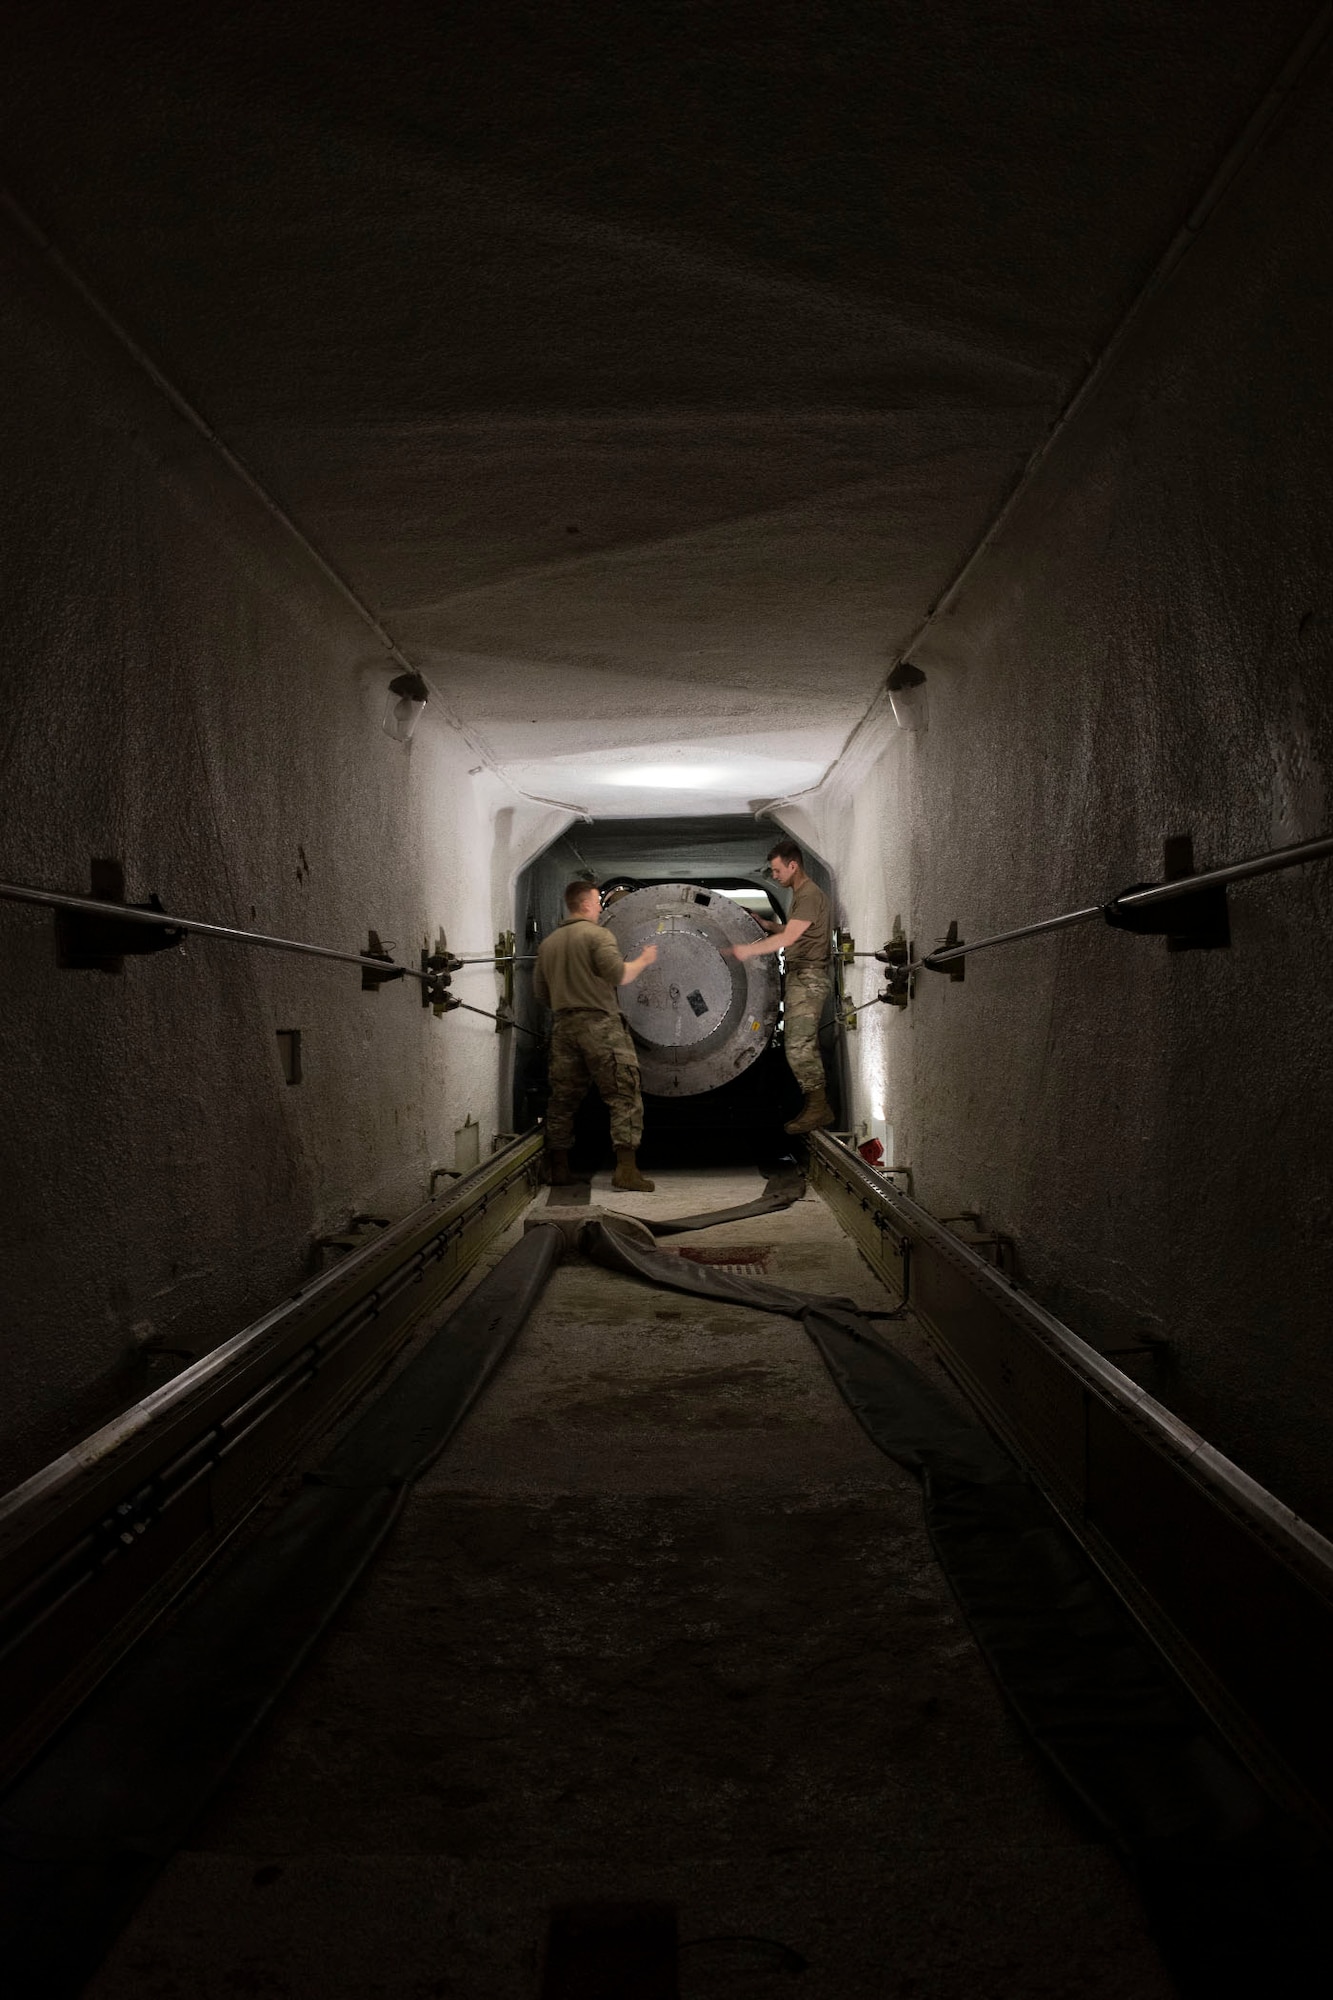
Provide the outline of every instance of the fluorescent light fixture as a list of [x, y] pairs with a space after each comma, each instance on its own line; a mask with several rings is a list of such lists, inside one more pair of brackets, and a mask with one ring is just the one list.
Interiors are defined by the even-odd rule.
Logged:
[[612, 785], [655, 790], [670, 789], [705, 789], [716, 786], [724, 787], [727, 774], [718, 768], [680, 764], [629, 767], [606, 773], [604, 782]]

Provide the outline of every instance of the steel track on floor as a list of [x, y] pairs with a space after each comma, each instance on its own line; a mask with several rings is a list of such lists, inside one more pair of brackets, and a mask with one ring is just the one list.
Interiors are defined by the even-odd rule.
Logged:
[[810, 1181], [888, 1287], [909, 1306], [949, 1372], [1044, 1493], [1218, 1726], [1268, 1787], [1303, 1815], [1333, 1827], [1333, 1740], [1327, 1726], [1327, 1673], [1333, 1653], [1333, 1545], [925, 1210], [870, 1169], [849, 1146], [827, 1134], [815, 1133], [809, 1148]]
[[529, 1204], [536, 1189], [542, 1142], [537, 1131], [512, 1141], [449, 1191], [392, 1226], [0, 1499], [0, 1785], [22, 1767], [173, 1600], [218, 1556], [294, 1456], [356, 1400], [428, 1313], [460, 1282], [495, 1237]]

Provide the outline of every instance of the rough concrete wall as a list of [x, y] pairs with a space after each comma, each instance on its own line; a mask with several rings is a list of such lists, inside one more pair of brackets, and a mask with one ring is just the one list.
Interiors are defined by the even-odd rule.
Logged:
[[[92, 855], [122, 859], [130, 901], [155, 890], [176, 911], [359, 950], [371, 925], [408, 956], [443, 924], [455, 949], [489, 947], [511, 883], [493, 879], [492, 798], [469, 775], [476, 753], [429, 707], [409, 748], [379, 727], [391, 665], [318, 569], [23, 240], [3, 242], [4, 481], [0, 485], [6, 702], [0, 720], [0, 874], [9, 879], [83, 891]], [[425, 1198], [429, 1165], [453, 1162], [455, 1129], [476, 1120], [483, 1157], [499, 1116], [498, 1038], [488, 1023], [462, 1012], [437, 1022], [408, 984], [362, 994], [356, 969], [193, 939], [182, 953], [127, 961], [124, 977], [56, 969], [50, 914], [0, 903], [3, 1227], [0, 1467], [12, 1479], [141, 1388], [144, 1341], [201, 1347], [234, 1330], [300, 1277], [312, 1236], [360, 1211], [393, 1216]], [[302, 1030], [304, 1081], [283, 1083], [276, 1030]], [[493, 974], [470, 978], [469, 997], [494, 1005]]]
[[[1331, 93], [1326, 80], [1308, 92], [1212, 222], [1093, 399], [1053, 449], [999, 539], [915, 657], [928, 674], [929, 729], [917, 737], [876, 730], [812, 808], [859, 940], [878, 945], [898, 908], [919, 944], [938, 941], [953, 917], [969, 937], [1096, 900], [1160, 873], [1163, 836], [1191, 831], [1201, 867], [1326, 832], [1333, 800], [1333, 565], [1328, 525], [1333, 332], [1329, 263]], [[1333, 1115], [1328, 996], [1333, 870], [1323, 864], [1233, 891], [1231, 951], [1169, 955], [1161, 942], [1088, 927], [969, 961], [965, 986], [923, 975], [910, 1014], [881, 1015], [855, 1045], [859, 1115], [871, 1118], [882, 1086], [899, 1160], [911, 1160], [918, 1195], [938, 1214], [974, 1206], [1016, 1238], [1030, 1285], [1081, 1332], [1109, 1349], [1148, 1335], [1169, 1344], [1153, 1387], [1229, 1455], [1328, 1530], [1333, 1521], [1327, 1441], [1333, 1401], [1328, 1299], [1333, 1288]]]

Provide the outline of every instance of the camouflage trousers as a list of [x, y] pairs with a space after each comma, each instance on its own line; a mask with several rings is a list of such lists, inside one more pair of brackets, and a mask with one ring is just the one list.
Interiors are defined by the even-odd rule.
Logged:
[[786, 974], [784, 1000], [784, 1048], [787, 1062], [803, 1092], [807, 1094], [824, 1088], [826, 1079], [818, 1037], [821, 1016], [828, 996], [830, 984], [828, 970], [821, 965], [788, 966]]
[[642, 1136], [643, 1120], [639, 1065], [629, 1031], [621, 1016], [581, 1010], [555, 1015], [549, 1062], [550, 1097], [546, 1117], [548, 1145], [565, 1151], [573, 1144], [575, 1115], [590, 1085], [594, 1085], [610, 1111], [612, 1144], [637, 1148]]

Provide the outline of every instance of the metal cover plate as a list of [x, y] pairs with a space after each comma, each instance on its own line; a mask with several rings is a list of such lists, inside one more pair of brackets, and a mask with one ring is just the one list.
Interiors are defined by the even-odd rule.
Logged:
[[683, 1096], [714, 1090], [744, 1071], [768, 1043], [777, 1018], [779, 986], [775, 954], [739, 963], [724, 956], [726, 947], [763, 937], [762, 928], [743, 906], [707, 885], [676, 883], [651, 886], [620, 897], [601, 919], [627, 961], [650, 942], [658, 946], [658, 961], [619, 993], [619, 1002], [638, 1051], [643, 1089], [654, 1096]]

